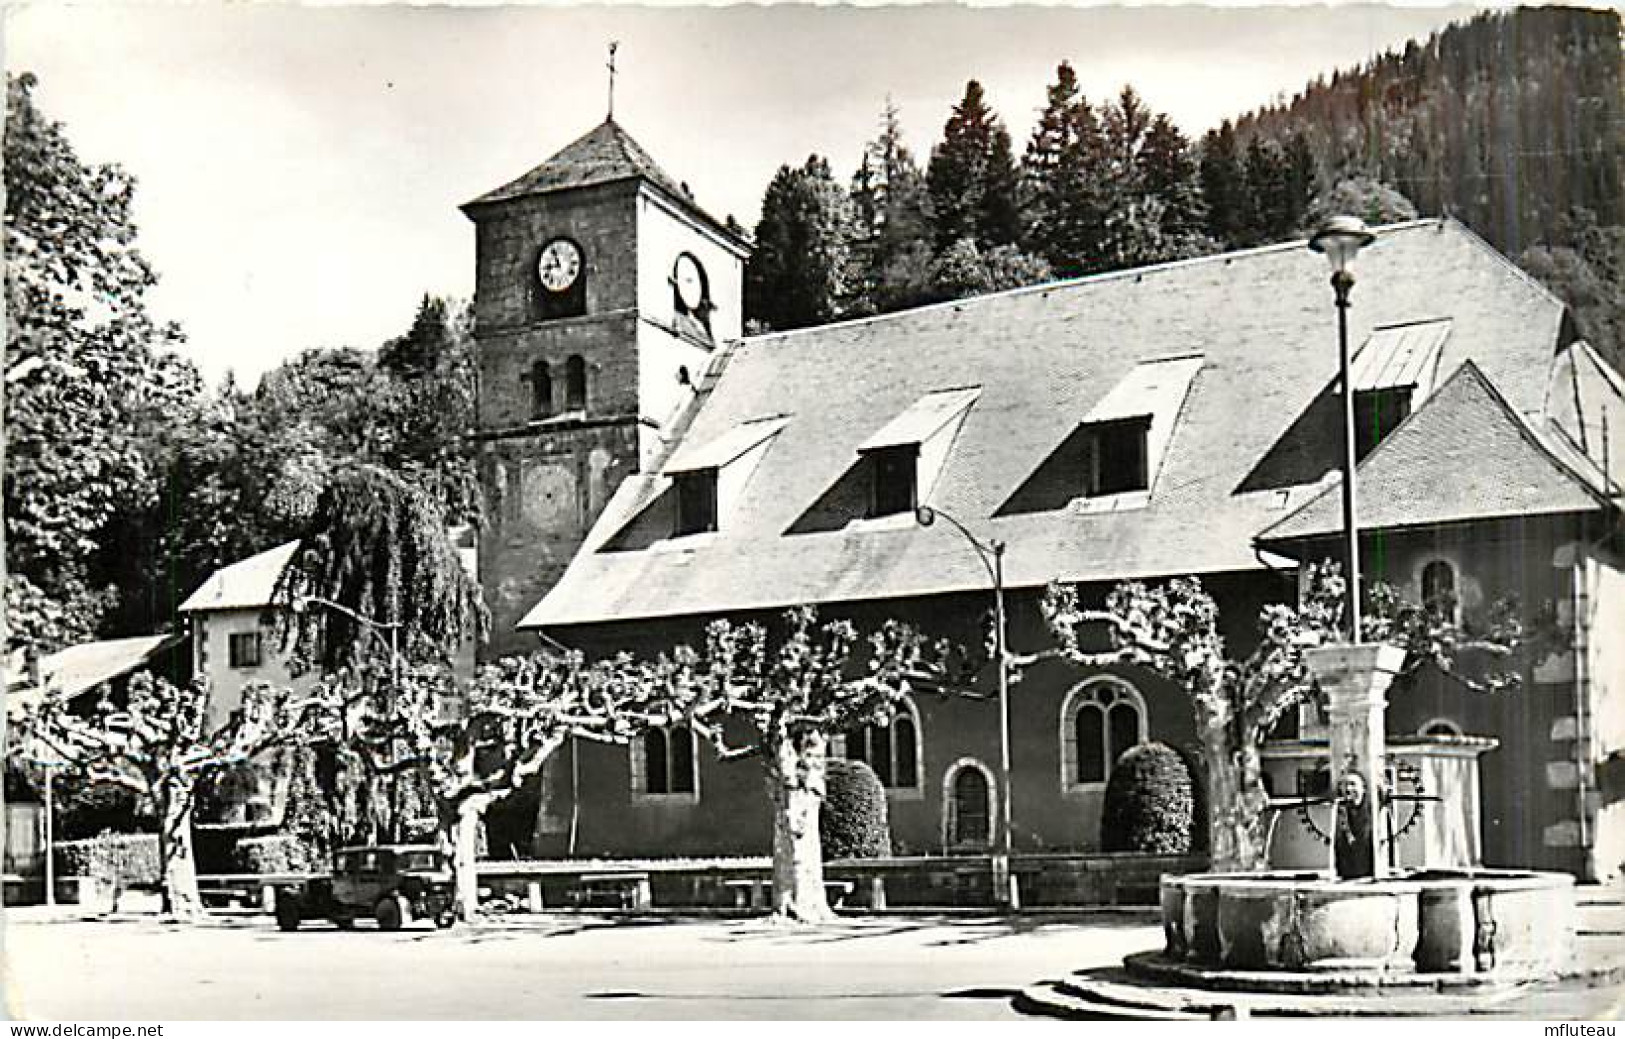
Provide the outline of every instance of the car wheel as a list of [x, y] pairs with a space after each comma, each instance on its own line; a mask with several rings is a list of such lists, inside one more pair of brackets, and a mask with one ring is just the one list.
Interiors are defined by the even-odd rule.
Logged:
[[454, 926], [456, 922], [456, 916], [452, 911], [448, 910], [436, 916], [434, 921], [437, 928], [442, 929], [448, 929]]
[[398, 931], [410, 918], [410, 912], [403, 899], [397, 896], [389, 896], [380, 900], [375, 909], [375, 918], [380, 929], [384, 931]]
[[277, 925], [284, 932], [296, 931], [299, 927], [301, 922], [301, 913], [298, 903], [290, 898], [281, 898], [276, 902], [275, 913]]

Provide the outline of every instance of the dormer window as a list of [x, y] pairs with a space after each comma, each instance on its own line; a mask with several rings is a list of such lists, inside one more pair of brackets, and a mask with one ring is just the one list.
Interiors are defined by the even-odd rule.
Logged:
[[1081, 481], [1085, 499], [1149, 492], [1155, 483], [1186, 398], [1204, 360], [1199, 354], [1139, 361], [1089, 411], [1081, 423], [1086, 436], [1087, 454]]
[[1149, 489], [1148, 434], [1151, 427], [1151, 416], [1142, 417], [1093, 424], [1090, 428], [1090, 459], [1086, 485], [1086, 496], [1097, 497]]
[[665, 467], [665, 473], [671, 477], [675, 508], [673, 536], [683, 536], [719, 530], [775, 435], [783, 429], [787, 420], [780, 415], [739, 424], [712, 440], [686, 444], [677, 451]]
[[1442, 348], [1452, 329], [1451, 319], [1438, 319], [1376, 328], [1355, 354], [1350, 363], [1350, 382], [1354, 392], [1355, 448], [1356, 460], [1362, 460], [1430, 394], [1437, 375]]
[[872, 476], [869, 517], [873, 518], [914, 511], [918, 503], [917, 473], [919, 456], [919, 445], [911, 444], [880, 449], [869, 452]]
[[1357, 391], [1354, 398], [1355, 444], [1356, 461], [1363, 460], [1396, 427], [1410, 414], [1412, 391], [1408, 386], [1372, 390]]
[[928, 392], [860, 444], [858, 450], [871, 475], [867, 518], [875, 518], [911, 512], [927, 496], [946, 463], [949, 449], [968, 411], [981, 394], [978, 386]]
[[676, 521], [674, 527], [674, 536], [682, 536], [717, 531], [718, 491], [717, 469], [712, 468], [680, 473], [673, 478], [676, 491]]

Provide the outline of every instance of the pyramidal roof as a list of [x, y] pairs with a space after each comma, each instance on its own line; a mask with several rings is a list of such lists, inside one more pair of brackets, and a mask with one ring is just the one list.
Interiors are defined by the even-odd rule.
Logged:
[[[1538, 427], [1518, 414], [1470, 359], [1423, 406], [1398, 427], [1357, 466], [1361, 529], [1385, 529], [1517, 516], [1589, 511], [1601, 507], [1609, 495], [1605, 477], [1558, 431]], [[1340, 481], [1333, 479], [1319, 495], [1259, 535], [1261, 543], [1331, 535], [1342, 530]]]
[[542, 193], [548, 193], [638, 179], [655, 185], [686, 209], [733, 236], [738, 236], [698, 206], [684, 185], [672, 178], [613, 118], [609, 118], [522, 176], [467, 203], [465, 209]]

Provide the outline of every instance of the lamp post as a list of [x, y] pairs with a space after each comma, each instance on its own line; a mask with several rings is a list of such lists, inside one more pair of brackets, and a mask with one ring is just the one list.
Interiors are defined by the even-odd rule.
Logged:
[[1355, 255], [1375, 238], [1360, 218], [1339, 214], [1328, 219], [1308, 242], [1309, 249], [1326, 256], [1332, 269], [1331, 280], [1338, 312], [1340, 375], [1344, 425], [1342, 484], [1343, 523], [1345, 540], [1345, 611], [1351, 644], [1358, 644], [1361, 636], [1360, 574], [1355, 477], [1356, 441], [1354, 394], [1350, 376], [1350, 355], [1347, 318], [1351, 291], [1355, 281], [1351, 268]]
[[[398, 647], [398, 635], [402, 626], [401, 622], [382, 622], [371, 619], [338, 602], [315, 595], [303, 595], [293, 601], [291, 607], [294, 613], [304, 612], [312, 604], [321, 606], [350, 618], [375, 638], [386, 643], [390, 656], [390, 683], [389, 712], [393, 726], [400, 678], [401, 659]], [[398, 796], [399, 788], [398, 776], [392, 776], [390, 787], [390, 808], [392, 825], [400, 829]], [[389, 746], [392, 758], [394, 747], [393, 728]]]
[[977, 554], [993, 584], [995, 616], [994, 646], [997, 663], [997, 688], [999, 712], [1000, 759], [1000, 783], [1004, 790], [998, 800], [999, 812], [996, 846], [992, 859], [994, 897], [1014, 911], [1020, 909], [1019, 884], [1009, 865], [1012, 848], [1012, 795], [1006, 612], [1004, 598], [1003, 561], [1006, 544], [996, 538], [984, 543], [951, 514], [921, 504], [915, 508], [915, 521], [922, 527], [930, 527], [939, 517], [958, 531]]

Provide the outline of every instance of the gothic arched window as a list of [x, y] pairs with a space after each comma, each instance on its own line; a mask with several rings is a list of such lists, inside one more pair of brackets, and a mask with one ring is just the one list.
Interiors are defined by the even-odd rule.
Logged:
[[1424, 566], [1421, 576], [1422, 602], [1425, 608], [1453, 622], [1459, 619], [1459, 603], [1455, 568], [1447, 560], [1435, 559]]
[[1071, 691], [1063, 702], [1060, 723], [1062, 775], [1062, 790], [1078, 790], [1104, 784], [1114, 764], [1123, 753], [1147, 739], [1147, 716], [1143, 698], [1133, 686], [1117, 677], [1099, 677], [1085, 682]]
[[920, 728], [918, 710], [906, 696], [897, 705], [893, 719], [886, 725], [863, 725], [844, 733], [844, 748], [837, 748], [847, 759], [864, 761], [872, 768], [884, 787], [895, 790], [920, 790]]
[[532, 418], [545, 418], [553, 413], [552, 394], [552, 380], [549, 365], [545, 360], [537, 360], [532, 365], [529, 376]]
[[584, 359], [579, 355], [573, 355], [566, 360], [565, 377], [565, 410], [572, 411], [585, 409], [587, 402], [587, 373]]
[[633, 747], [631, 756], [632, 788], [635, 795], [695, 795], [697, 791], [696, 757], [693, 733], [687, 726], [677, 725], [668, 727], [648, 729]]

